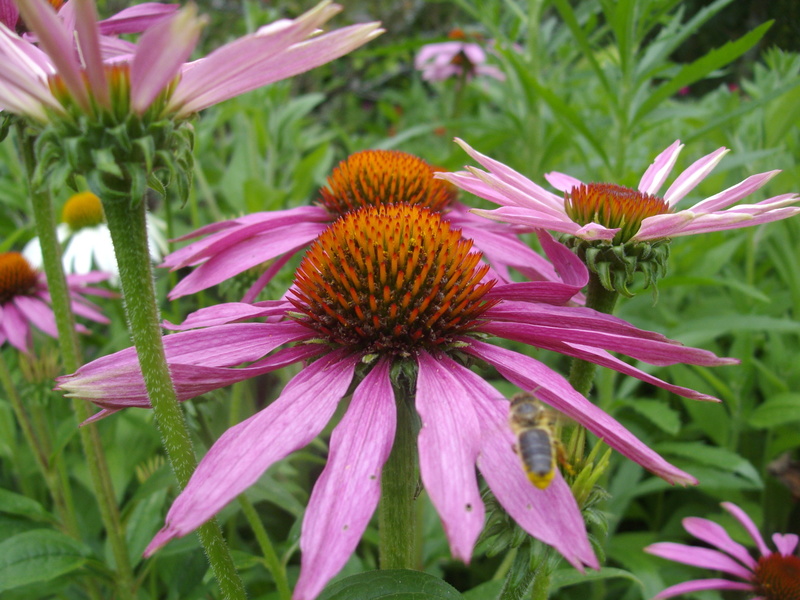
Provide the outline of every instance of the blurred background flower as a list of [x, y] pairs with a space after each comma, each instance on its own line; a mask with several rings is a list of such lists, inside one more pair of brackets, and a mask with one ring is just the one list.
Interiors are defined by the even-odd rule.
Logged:
[[429, 81], [442, 81], [452, 77], [470, 79], [474, 77], [487, 76], [502, 81], [506, 79], [504, 73], [496, 67], [488, 64], [488, 57], [482, 46], [478, 43], [467, 41], [467, 36], [461, 29], [453, 29], [448, 36], [452, 41], [423, 45], [416, 55], [414, 63], [416, 69], [422, 73], [422, 79]]

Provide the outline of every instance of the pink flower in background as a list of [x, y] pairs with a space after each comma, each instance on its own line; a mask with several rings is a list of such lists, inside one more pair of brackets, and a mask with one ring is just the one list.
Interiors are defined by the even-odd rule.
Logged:
[[[43, 52], [0, 24], [0, 107], [44, 123], [50, 119], [48, 112], [63, 115], [75, 108], [84, 113], [110, 110], [112, 96], [116, 103], [129, 102], [130, 112], [141, 116], [154, 105], [155, 117], [183, 118], [210, 106], [259, 87], [303, 72], [350, 52], [381, 33], [378, 23], [355, 25], [316, 35], [317, 29], [341, 9], [326, 1], [296, 19], [277, 21], [218, 49], [204, 58], [186, 64], [205, 21], [196, 15], [196, 7], [190, 5], [148, 27], [128, 60], [115, 59], [113, 71], [105, 62], [94, 2], [73, 0], [74, 18], [61, 20], [45, 0], [29, 0], [19, 5], [21, 16], [35, 34]], [[135, 19], [124, 22], [131, 26]], [[77, 53], [74, 41], [77, 35]]]
[[196, 268], [181, 280], [168, 295], [174, 299], [206, 289], [267, 261], [274, 260], [246, 294], [243, 301], [252, 302], [272, 277], [298, 252], [304, 249], [338, 217], [359, 207], [382, 204], [407, 203], [423, 206], [439, 212], [454, 226], [459, 228], [487, 258], [499, 279], [511, 281], [509, 266], [533, 281], [563, 281], [571, 285], [573, 273], [557, 274], [549, 262], [516, 237], [509, 226], [488, 221], [471, 214], [466, 206], [456, 201], [456, 189], [445, 182], [434, 179], [433, 174], [438, 170], [416, 156], [401, 151], [365, 150], [351, 155], [337, 166], [320, 192], [318, 204], [285, 210], [254, 213], [231, 220], [208, 225], [179, 239], [183, 240], [206, 236], [166, 256], [162, 266], [175, 270], [187, 267]]
[[726, 502], [721, 505], [740, 522], [758, 548], [760, 556], [753, 558], [747, 548], [734, 541], [720, 525], [706, 519], [691, 517], [683, 519], [684, 528], [696, 538], [717, 549], [666, 542], [651, 544], [645, 551], [663, 558], [705, 569], [724, 572], [741, 580], [735, 581], [719, 578], [692, 580], [669, 587], [658, 594], [655, 599], [663, 599], [704, 590], [736, 590], [751, 593], [748, 597], [754, 600], [797, 600], [800, 596], [800, 558], [795, 554], [798, 544], [798, 534], [774, 534], [772, 538], [777, 551], [770, 550], [752, 519], [740, 508], [734, 504]]
[[454, 77], [458, 78], [463, 77], [470, 79], [474, 77], [487, 76], [503, 81], [505, 77], [504, 73], [496, 67], [487, 64], [487, 54], [479, 44], [461, 41], [449, 41], [440, 43], [428, 44], [421, 47], [415, 58], [415, 68], [422, 73], [422, 78], [427, 81], [441, 81]]
[[671, 172], [683, 146], [678, 140], [661, 153], [644, 173], [636, 190], [615, 184], [601, 183], [584, 183], [566, 174], [555, 172], [544, 175], [549, 183], [563, 194], [558, 195], [546, 190], [510, 168], [476, 151], [459, 138], [457, 143], [487, 171], [467, 166], [468, 172], [440, 173], [436, 175], [467, 191], [501, 205], [499, 209], [471, 211], [488, 218], [521, 226], [530, 230], [542, 228], [567, 234], [586, 240], [602, 240], [618, 243], [646, 241], [753, 226], [790, 217], [800, 212], [800, 196], [793, 193], [779, 195], [753, 204], [735, 204], [766, 184], [779, 170], [754, 175], [723, 191], [702, 200], [683, 210], [677, 210], [677, 204], [705, 179], [729, 150], [721, 148], [699, 159], [677, 176], [661, 197], [657, 195]]
[[[53, 338], [58, 337], [54, 314], [50, 305], [50, 298], [44, 274], [34, 270], [22, 255], [16, 252], [0, 253], [0, 347], [7, 342], [22, 352], [30, 352], [32, 342], [32, 325]], [[106, 290], [90, 287], [88, 285], [107, 279], [109, 274], [96, 272], [82, 275], [68, 275], [67, 280], [73, 312], [77, 315], [99, 323], [109, 323], [108, 319], [100, 313], [97, 307], [83, 297], [88, 294], [112, 298], [113, 293]], [[78, 324], [76, 328], [83, 333], [89, 332], [84, 326]]]
[[[489, 343], [486, 336], [497, 336], [604, 365], [686, 397], [713, 401], [709, 396], [664, 382], [608, 354], [607, 348], [660, 366], [680, 362], [704, 365], [732, 364], [706, 351], [683, 346], [656, 333], [640, 330], [617, 318], [585, 308], [560, 306], [587, 282], [586, 269], [575, 255], [543, 233], [539, 240], [558, 271], [584, 273], [573, 286], [550, 282], [495, 284], [470, 241], [436, 212], [415, 205], [400, 204], [361, 208], [345, 214], [317, 238], [302, 261], [287, 300], [215, 305], [189, 316], [176, 333], [164, 337], [165, 350], [178, 397], [182, 400], [299, 361], [310, 361], [267, 408], [228, 430], [211, 448], [166, 517], [166, 525], [146, 549], [149, 555], [170, 540], [193, 531], [258, 479], [270, 465], [308, 444], [328, 424], [340, 401], [356, 386], [345, 416], [333, 432], [327, 466], [313, 489], [301, 531], [302, 564], [294, 600], [314, 598], [354, 551], [380, 498], [380, 475], [395, 436], [395, 372], [410, 368], [416, 375], [406, 384], [423, 425], [418, 440], [422, 481], [443, 522], [453, 556], [468, 561], [484, 522], [484, 509], [476, 480], [476, 464], [499, 502], [527, 533], [555, 547], [574, 567], [597, 566], [577, 503], [559, 472], [550, 486], [540, 491], [530, 483], [513, 449], [514, 438], [507, 424], [509, 405], [499, 392], [463, 364], [465, 358], [484, 360], [515, 386], [529, 391], [603, 439], [605, 443], [672, 483], [697, 483], [693, 477], [672, 465], [570, 386], [566, 379], [536, 359]], [[131, 406], [150, 407], [134, 351], [130, 348], [95, 361], [58, 380], [66, 395], [88, 399], [105, 409], [98, 417]], [[246, 322], [259, 316], [267, 322]]]

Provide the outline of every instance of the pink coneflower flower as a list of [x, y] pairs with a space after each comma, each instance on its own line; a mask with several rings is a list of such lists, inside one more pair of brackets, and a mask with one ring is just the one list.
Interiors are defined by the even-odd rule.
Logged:
[[465, 41], [466, 35], [460, 30], [453, 30], [449, 35], [452, 41], [423, 45], [415, 57], [415, 68], [422, 72], [422, 79], [428, 81], [443, 81], [452, 77], [465, 77], [470, 79], [479, 76], [487, 76], [503, 81], [505, 77], [504, 73], [497, 68], [487, 64], [487, 55], [480, 44]]
[[683, 145], [676, 141], [658, 156], [642, 176], [637, 189], [606, 183], [584, 183], [568, 175], [555, 171], [544, 176], [562, 195], [550, 193], [510, 168], [474, 150], [462, 140], [456, 139], [457, 143], [489, 172], [467, 166], [469, 172], [441, 173], [437, 176], [479, 196], [501, 205], [499, 209], [489, 210], [472, 209], [476, 214], [533, 229], [542, 228], [588, 240], [600, 240], [616, 243], [651, 241], [757, 225], [786, 218], [799, 213], [800, 196], [793, 193], [776, 196], [754, 204], [733, 204], [759, 189], [777, 174], [778, 170], [757, 174], [684, 210], [676, 210], [677, 204], [705, 179], [729, 150], [721, 148], [699, 159], [677, 177], [662, 196], [657, 195], [673, 168]]
[[[22, 352], [30, 352], [32, 341], [32, 325], [57, 340], [58, 336], [54, 315], [50, 306], [50, 298], [44, 274], [34, 270], [22, 255], [16, 252], [0, 253], [0, 347], [7, 342]], [[87, 294], [108, 297], [114, 296], [110, 291], [89, 287], [89, 284], [96, 283], [107, 278], [107, 274], [96, 272], [83, 275], [68, 275], [67, 280], [73, 313], [99, 323], [109, 323], [108, 319], [100, 313], [98, 308], [83, 297]], [[83, 333], [89, 332], [84, 326], [78, 324], [76, 328]]]
[[[0, 106], [45, 124], [55, 115], [64, 116], [73, 112], [124, 115], [130, 113], [141, 116], [148, 112], [149, 117], [181, 119], [210, 106], [248, 91], [311, 69], [349, 52], [382, 33], [377, 23], [350, 26], [320, 35], [314, 35], [318, 28], [340, 10], [340, 6], [324, 2], [295, 20], [281, 20], [226, 45], [206, 57], [189, 63], [185, 62], [195, 46], [204, 21], [196, 16], [196, 8], [191, 4], [171, 16], [159, 20], [145, 31], [128, 62], [115, 60], [114, 67], [104, 63], [94, 3], [90, 0], [72, 0], [74, 19], [61, 21], [45, 0], [29, 0], [19, 4], [20, 14], [37, 37], [44, 52], [24, 41], [4, 26], [0, 26]], [[77, 53], [73, 36], [77, 36]]]
[[494, 268], [498, 278], [511, 281], [508, 267], [512, 267], [531, 280], [559, 280], [550, 263], [514, 236], [509, 226], [498, 224], [487, 226], [488, 221], [470, 214], [464, 205], [456, 201], [456, 190], [449, 183], [432, 178], [437, 169], [418, 157], [401, 151], [367, 150], [352, 154], [337, 166], [320, 192], [319, 204], [285, 210], [255, 213], [231, 220], [209, 225], [179, 239], [184, 240], [202, 236], [206, 237], [168, 255], [162, 265], [175, 270], [189, 266], [197, 266], [195, 270], [178, 283], [168, 296], [173, 299], [205, 289], [269, 260], [275, 260], [243, 298], [245, 302], [253, 301], [266, 284], [293, 255], [304, 249], [327, 227], [341, 215], [360, 207], [384, 204], [406, 203], [423, 206], [441, 213], [452, 225], [461, 229], [464, 236], [472, 239]]
[[[381, 470], [392, 446], [395, 429], [395, 378], [413, 371], [410, 393], [423, 425], [418, 439], [421, 478], [442, 520], [454, 556], [468, 561], [485, 520], [475, 472], [476, 463], [499, 502], [527, 532], [557, 549], [574, 567], [597, 566], [576, 501], [559, 472], [547, 489], [535, 489], [521, 467], [508, 424], [509, 403], [495, 389], [463, 364], [476, 358], [494, 366], [502, 376], [578, 422], [614, 448], [672, 483], [697, 483], [693, 477], [670, 464], [604, 412], [575, 391], [564, 378], [534, 358], [488, 343], [487, 336], [497, 336], [602, 364], [687, 397], [710, 400], [709, 396], [661, 381], [606, 353], [607, 348], [659, 365], [683, 362], [706, 365], [730, 364], [707, 351], [684, 347], [655, 333], [640, 330], [621, 320], [586, 308], [560, 306], [586, 282], [586, 270], [575, 255], [543, 233], [540, 240], [557, 270], [584, 272], [573, 288], [553, 282], [496, 284], [472, 244], [437, 213], [411, 204], [367, 207], [347, 213], [319, 236], [303, 258], [287, 300], [251, 304], [229, 303], [197, 311], [177, 329], [194, 329], [165, 336], [165, 349], [178, 396], [183, 399], [298, 361], [316, 358], [288, 383], [278, 399], [264, 410], [228, 430], [211, 448], [166, 517], [166, 525], [146, 550], [149, 555], [170, 540], [193, 531], [254, 482], [270, 465], [309, 443], [328, 423], [341, 399], [355, 386], [348, 412], [333, 433], [327, 466], [314, 487], [301, 532], [301, 572], [294, 599], [313, 599], [354, 550], [379, 500]], [[131, 406], [149, 406], [132, 348], [101, 358], [58, 380], [60, 389], [112, 411]], [[269, 317], [266, 322], [246, 323], [251, 317]]]
[[688, 533], [719, 550], [667, 542], [652, 544], [645, 551], [666, 559], [702, 568], [723, 572], [744, 581], [733, 581], [719, 578], [689, 581], [669, 587], [658, 594], [655, 598], [662, 599], [704, 590], [737, 590], [750, 593], [751, 600], [798, 600], [800, 596], [800, 558], [795, 553], [798, 543], [798, 534], [775, 534], [771, 537], [778, 551], [770, 550], [752, 519], [740, 508], [734, 504], [726, 502], [721, 505], [738, 520], [756, 544], [761, 557], [753, 558], [746, 548], [733, 540], [721, 526], [709, 520], [693, 517], [685, 518], [682, 523]]

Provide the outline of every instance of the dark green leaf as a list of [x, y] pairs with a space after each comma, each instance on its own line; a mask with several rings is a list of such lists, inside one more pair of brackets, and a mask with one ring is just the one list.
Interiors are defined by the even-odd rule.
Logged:
[[335, 582], [327, 587], [320, 596], [318, 600], [460, 600], [464, 597], [447, 583], [438, 578], [423, 572], [407, 570], [383, 570], [363, 573]]
[[81, 543], [59, 532], [47, 529], [39, 529], [16, 535], [0, 543], [0, 592], [24, 585], [49, 580], [80, 568], [86, 563], [89, 550]]
[[759, 406], [751, 413], [749, 423], [753, 426], [759, 428], [768, 428], [793, 423], [800, 421], [800, 394], [787, 392], [782, 394], [775, 395]]

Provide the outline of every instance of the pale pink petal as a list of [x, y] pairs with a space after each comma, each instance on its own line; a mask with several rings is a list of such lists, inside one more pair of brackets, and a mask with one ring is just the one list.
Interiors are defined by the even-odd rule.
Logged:
[[[582, 186], [583, 182], [569, 175], [559, 172], [552, 172], [544, 174], [544, 177], [554, 188], [566, 194], [570, 193], [573, 189]], [[562, 205], [563, 203], [563, 197], [562, 199]]]
[[[745, 205], [739, 205], [729, 210], [717, 213], [696, 215], [686, 210], [673, 216], [678, 217], [686, 213], [690, 218], [681, 223], [677, 217], [672, 227], [665, 226], [668, 220], [658, 220], [658, 227], [654, 227], [649, 223], [645, 235], [637, 234], [636, 239], [653, 239], [658, 234], [671, 237], [675, 237], [754, 226], [787, 218], [800, 213], [800, 208], [796, 207], [777, 208], [764, 213], [764, 207], [754, 209], [755, 212], [762, 213], [755, 216], [746, 211], [753, 210]], [[785, 204], [784, 200], [778, 203]]]
[[[552, 218], [556, 220], [570, 220], [565, 212], [563, 199], [550, 193], [528, 180], [526, 187], [519, 186], [515, 181], [508, 178], [500, 177], [493, 173], [487, 173], [469, 165], [467, 170], [479, 181], [494, 190], [494, 195], [499, 194], [506, 198], [501, 204], [536, 210], [541, 212], [543, 216]], [[486, 198], [492, 200], [492, 196]]]
[[483, 527], [484, 507], [480, 496], [475, 469], [475, 463], [480, 447], [480, 426], [471, 402], [465, 401], [463, 387], [460, 382], [462, 368], [444, 355], [436, 358], [421, 350], [416, 358], [419, 366], [416, 393], [416, 405], [422, 424], [418, 439], [421, 479], [442, 521], [453, 556], [465, 562], [469, 562], [476, 541]]
[[244, 303], [223, 303], [203, 308], [189, 314], [181, 324], [175, 325], [168, 323], [164, 323], [164, 328], [177, 331], [182, 331], [195, 328], [215, 326], [254, 318], [284, 314], [287, 309], [291, 309], [291, 304], [287, 302], [275, 301], [255, 305]]
[[685, 530], [698, 539], [714, 546], [732, 556], [738, 560], [747, 567], [752, 570], [757, 566], [757, 561], [753, 558], [745, 547], [734, 541], [723, 527], [716, 523], [709, 520], [695, 517], [689, 517], [682, 520]]
[[464, 190], [502, 206], [510, 205], [515, 206], [518, 204], [514, 196], [507, 197], [482, 181], [471, 172], [467, 171], [451, 172], [444, 172], [440, 171], [434, 173], [434, 178], [445, 180]]
[[63, 112], [63, 108], [58, 103], [46, 87], [38, 80], [34, 79], [21, 67], [4, 56], [0, 56], [0, 106], [17, 114], [28, 116], [43, 122], [47, 122], [47, 116], [44, 107], [48, 107], [58, 112]]
[[729, 151], [727, 148], [722, 147], [712, 153], [701, 158], [694, 162], [691, 166], [681, 173], [668, 189], [664, 196], [664, 200], [668, 203], [670, 207], [674, 207], [682, 198], [704, 179], [705, 179], [716, 166]]
[[124, 9], [107, 19], [98, 22], [98, 28], [100, 33], [105, 36], [117, 35], [129, 33], [138, 33], [142, 32], [163, 18], [172, 15], [180, 8], [180, 4], [165, 4], [153, 2], [148, 2]]
[[772, 538], [780, 554], [784, 556], [791, 556], [797, 547], [800, 539], [797, 534], [782, 534], [774, 533]]
[[[723, 579], [704, 579], [685, 582], [670, 587], [664, 590], [655, 596], [653, 600], [660, 600], [698, 591], [709, 590], [736, 590], [754, 592], [754, 586], [750, 583], [736, 582]], [[757, 598], [752, 598], [749, 600], [760, 600]]]
[[522, 389], [529, 391], [557, 410], [579, 423], [614, 449], [671, 483], [696, 484], [696, 478], [670, 464], [610, 416], [574, 390], [564, 377], [532, 358], [489, 344], [472, 339], [463, 351], [479, 358], [496, 367], [502, 376]]
[[509, 403], [489, 384], [481, 377], [447, 358], [448, 363], [458, 375], [463, 394], [470, 399], [476, 410], [481, 428], [481, 450], [478, 459], [478, 465], [488, 484], [499, 501], [520, 526], [533, 536], [554, 547], [576, 568], [583, 570], [583, 565], [600, 568], [589, 542], [581, 512], [568, 486], [559, 473], [545, 490], [536, 489], [528, 479], [513, 448], [515, 441], [508, 424]]
[[131, 107], [136, 114], [144, 113], [156, 97], [176, 76], [194, 49], [205, 21], [197, 16], [196, 5], [190, 4], [174, 15], [161, 20], [147, 29], [139, 40], [137, 50], [131, 66]]
[[103, 107], [110, 108], [109, 92], [106, 80], [104, 67], [99, 44], [99, 34], [97, 26], [97, 15], [94, 0], [70, 0], [69, 4], [75, 9], [75, 32], [77, 36], [77, 42], [84, 65], [85, 71], [93, 98]]
[[473, 65], [480, 65], [487, 60], [486, 54], [478, 44], [470, 43], [463, 43], [460, 52], [464, 53]]
[[11, 303], [6, 303], [2, 305], [3, 311], [1, 324], [6, 338], [11, 345], [23, 352], [29, 352], [31, 341], [31, 332], [27, 321], [18, 309]]
[[[383, 33], [379, 23], [367, 23], [341, 28], [294, 45], [276, 55], [273, 47], [266, 51], [254, 48], [253, 52], [256, 57], [261, 57], [258, 69], [250, 68], [237, 74], [229, 73], [222, 81], [206, 80], [204, 89], [195, 96], [186, 98], [186, 103], [179, 107], [175, 117], [187, 116], [223, 101], [274, 82], [302, 73], [347, 54]], [[205, 70], [204, 65], [198, 65], [190, 71], [192, 75]], [[176, 95], [180, 89], [180, 83], [171, 101], [172, 107], [177, 105]]]
[[389, 376], [391, 361], [383, 357], [357, 387], [346, 413], [332, 434], [327, 464], [314, 486], [304, 517], [300, 539], [301, 557], [301, 571], [293, 596], [293, 600], [314, 600], [327, 582], [344, 566], [355, 549], [375, 510], [380, 496], [382, 467], [390, 455], [395, 434], [396, 420], [395, 400]]
[[666, 180], [672, 170], [683, 147], [679, 140], [677, 140], [658, 155], [654, 161], [648, 168], [643, 175], [639, 183], [638, 190], [643, 193], [652, 195], [656, 195]]
[[76, 54], [73, 39], [49, 3], [44, 0], [28, 0], [19, 4], [21, 15], [27, 25], [37, 34], [39, 43], [45, 50], [75, 101], [85, 111], [90, 111], [90, 104], [88, 94], [82, 78], [81, 67]]
[[187, 534], [211, 518], [229, 502], [255, 482], [269, 466], [312, 441], [330, 420], [340, 400], [347, 392], [359, 357], [340, 351], [335, 351], [305, 368], [286, 385], [280, 397], [262, 411], [226, 431], [211, 448], [201, 461], [186, 487], [174, 502], [166, 517], [166, 525], [153, 539], [145, 551], [145, 557], [150, 555], [170, 540]]
[[429, 44], [422, 46], [415, 56], [415, 69], [422, 70], [430, 66], [429, 63], [450, 63], [460, 50], [462, 46], [461, 42], [455, 41]]
[[697, 214], [708, 213], [723, 209], [738, 201], [762, 187], [777, 174], [780, 173], [780, 169], [768, 172], [753, 175], [741, 182], [698, 203], [691, 207], [692, 212]]
[[[471, 213], [493, 220], [521, 226], [530, 231], [540, 228], [575, 235], [580, 231], [581, 227], [571, 220], [564, 218], [555, 218], [544, 216], [535, 209], [507, 206], [493, 210], [481, 209], [472, 209]], [[614, 230], [605, 230], [610, 232], [604, 236], [611, 240], [616, 234]]]
[[727, 555], [715, 550], [669, 542], [659, 542], [646, 547], [647, 552], [665, 559], [706, 569], [718, 570], [749, 581], [753, 574], [751, 570], [744, 567]]
[[40, 299], [35, 297], [18, 295], [13, 298], [13, 304], [27, 320], [39, 329], [54, 338], [58, 338], [58, 332], [52, 308]]

